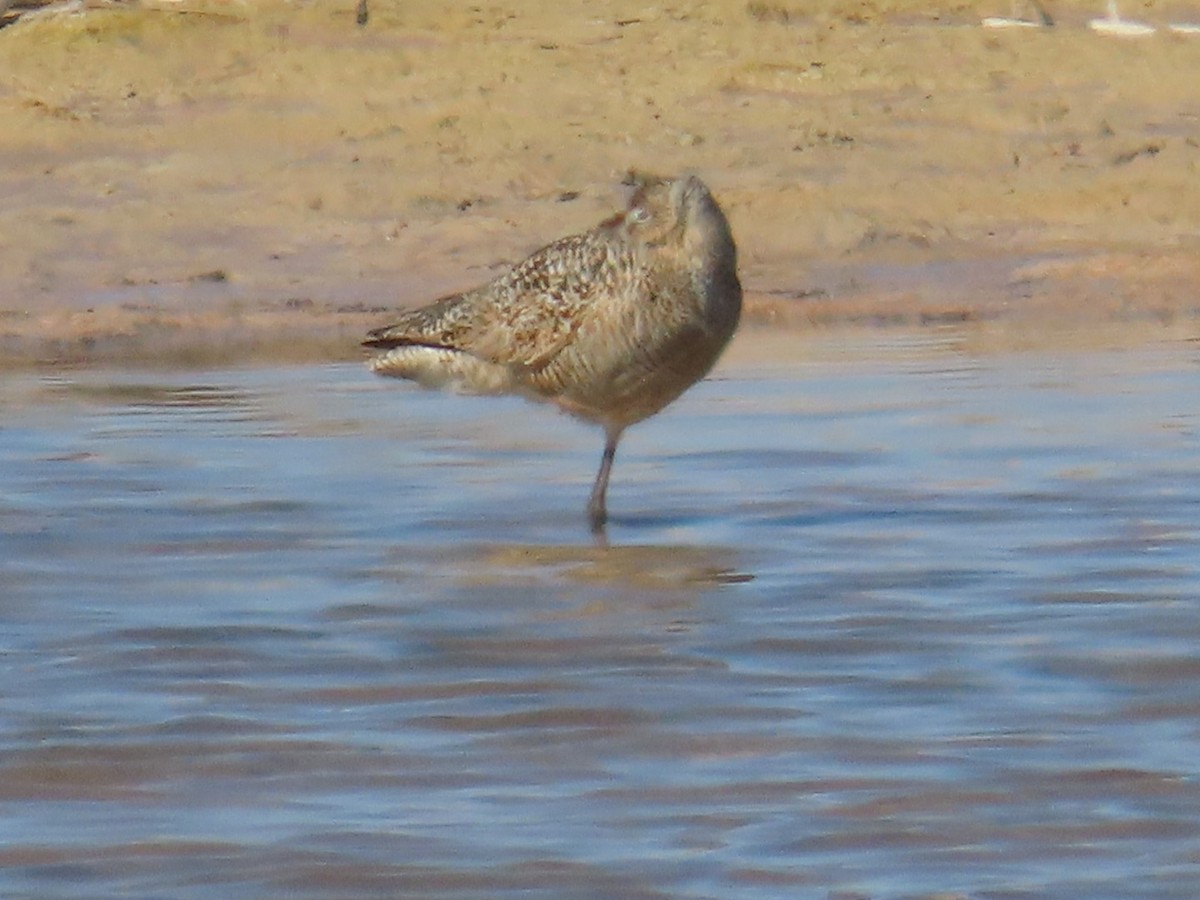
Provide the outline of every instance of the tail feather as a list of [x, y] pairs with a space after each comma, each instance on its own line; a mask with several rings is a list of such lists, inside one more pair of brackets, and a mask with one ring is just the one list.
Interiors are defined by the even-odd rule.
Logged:
[[363, 347], [386, 350], [406, 346], [453, 350], [462, 349], [472, 319], [467, 310], [464, 296], [460, 294], [442, 298], [428, 306], [404, 313], [395, 323], [369, 331]]
[[432, 349], [442, 349], [451, 350], [455, 349], [438, 343], [422, 340], [415, 336], [393, 333], [393, 325], [369, 331], [366, 339], [362, 342], [361, 346], [372, 349], [389, 350], [401, 347], [426, 347]]

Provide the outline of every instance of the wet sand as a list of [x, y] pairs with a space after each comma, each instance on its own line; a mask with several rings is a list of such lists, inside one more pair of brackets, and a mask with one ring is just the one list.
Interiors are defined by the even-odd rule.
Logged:
[[[548, 240], [592, 225], [621, 202], [615, 184], [628, 167], [701, 173], [725, 203], [741, 247], [748, 320], [794, 331], [974, 323], [987, 339], [1068, 341], [1099, 327], [1112, 337], [1194, 333], [1200, 280], [1200, 95], [1200, 38], [1163, 32], [1137, 41], [1100, 36], [1085, 26], [1101, 4], [1057, 4], [1053, 30], [980, 28], [980, 16], [1009, 13], [1007, 1], [994, 4], [717, 2], [694, 7], [537, 2], [445, 10], [440, 2], [375, 3], [366, 26], [356, 26], [354, 4], [171, 4], [91, 8], [81, 14], [25, 18], [0, 31], [0, 245], [0, 358], [9, 365], [107, 360], [179, 363], [357, 357], [357, 336], [395, 310], [479, 282]], [[1161, 25], [1199, 14], [1182, 4], [1146, 3], [1136, 15]]]

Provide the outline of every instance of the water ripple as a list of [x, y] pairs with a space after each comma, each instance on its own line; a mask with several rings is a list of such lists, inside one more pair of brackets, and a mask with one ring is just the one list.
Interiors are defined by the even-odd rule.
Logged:
[[729, 368], [626, 438], [613, 480], [608, 548], [590, 541], [581, 513], [600, 446], [597, 434], [525, 404], [410, 391], [348, 366], [179, 373], [74, 372], [48, 379], [5, 373], [0, 414], [0, 894], [17, 897], [169, 896], [173, 898], [402, 897], [1193, 897], [1200, 878], [1200, 522], [1199, 369], [1192, 346], [1056, 355], [974, 356], [953, 339], [883, 345], [801, 364]]

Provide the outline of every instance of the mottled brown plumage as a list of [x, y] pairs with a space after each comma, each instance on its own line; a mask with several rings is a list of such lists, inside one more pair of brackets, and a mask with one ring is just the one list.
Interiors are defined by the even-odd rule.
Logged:
[[658, 412], [708, 372], [733, 334], [741, 311], [741, 290], [736, 271], [736, 249], [725, 217], [703, 182], [692, 176], [670, 179], [633, 175], [636, 189], [626, 209], [585, 233], [557, 240], [485, 285], [406, 313], [395, 324], [372, 331], [363, 345], [383, 351], [368, 363], [373, 371], [435, 387], [453, 387], [474, 393], [514, 393], [549, 403], [605, 429], [606, 447], [588, 507], [594, 531], [605, 525], [607, 483], [618, 440], [625, 428]]

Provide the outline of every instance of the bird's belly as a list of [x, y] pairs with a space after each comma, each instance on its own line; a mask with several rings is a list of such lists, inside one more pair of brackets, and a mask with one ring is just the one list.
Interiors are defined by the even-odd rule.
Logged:
[[705, 339], [684, 341], [673, 347], [653, 353], [626, 352], [609, 354], [600, 359], [595, 353], [587, 360], [573, 361], [568, 354], [544, 374], [540, 392], [567, 412], [590, 421], [624, 427], [654, 415], [677, 398], [710, 370], [725, 343]]

